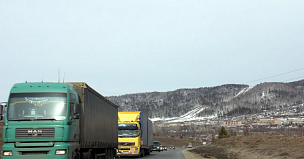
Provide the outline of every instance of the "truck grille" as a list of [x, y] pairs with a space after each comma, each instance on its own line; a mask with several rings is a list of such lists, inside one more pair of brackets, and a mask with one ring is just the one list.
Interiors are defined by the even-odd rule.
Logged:
[[119, 144], [117, 145], [122, 146], [135, 146], [135, 142], [119, 142]]
[[55, 129], [53, 128], [39, 128], [35, 129], [31, 128], [16, 128], [15, 135], [16, 138], [54, 138], [55, 133]]
[[46, 151], [20, 151], [19, 153], [22, 155], [42, 155], [47, 154], [50, 152]]

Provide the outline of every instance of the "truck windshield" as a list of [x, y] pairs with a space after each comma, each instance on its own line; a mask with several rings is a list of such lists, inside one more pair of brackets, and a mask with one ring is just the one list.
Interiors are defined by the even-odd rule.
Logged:
[[139, 135], [138, 132], [138, 128], [136, 124], [118, 124], [118, 136], [121, 137], [137, 137]]
[[65, 93], [12, 93], [10, 96], [9, 100], [8, 109], [8, 120], [15, 120], [19, 121], [26, 120], [64, 120], [66, 116], [67, 110], [67, 94]]

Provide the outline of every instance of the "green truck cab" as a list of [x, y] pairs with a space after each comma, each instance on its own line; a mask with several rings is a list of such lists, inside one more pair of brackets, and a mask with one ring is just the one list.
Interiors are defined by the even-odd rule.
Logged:
[[[83, 83], [22, 83], [16, 84], [12, 87], [7, 104], [6, 114], [4, 120], [3, 135], [2, 137], [5, 144], [3, 145], [1, 155], [3, 159], [22, 158], [27, 158], [31, 159], [40, 158], [61, 159], [100, 158], [114, 158], [117, 145], [117, 138], [104, 134], [103, 139], [97, 131], [103, 127], [101, 120], [98, 113], [102, 111], [103, 107], [112, 107], [111, 112], [105, 112], [113, 115], [113, 119], [117, 124], [117, 107], [108, 101], [87, 85]], [[109, 130], [117, 136], [117, 127], [110, 126]], [[111, 138], [104, 142], [104, 138]]]

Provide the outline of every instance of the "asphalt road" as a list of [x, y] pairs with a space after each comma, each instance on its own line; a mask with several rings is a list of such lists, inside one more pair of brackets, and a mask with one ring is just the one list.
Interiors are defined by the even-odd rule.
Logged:
[[[159, 152], [154, 151], [149, 155], [139, 158], [142, 159], [185, 159], [182, 153], [182, 150], [184, 149], [178, 148], [174, 149], [170, 149], [172, 150], [168, 149], [167, 151]], [[138, 159], [138, 157], [121, 157], [121, 159]]]

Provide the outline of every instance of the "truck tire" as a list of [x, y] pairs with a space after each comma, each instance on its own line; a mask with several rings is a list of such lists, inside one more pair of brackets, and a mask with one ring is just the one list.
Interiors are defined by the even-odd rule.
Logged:
[[115, 159], [116, 154], [114, 149], [105, 149], [105, 157], [103, 158], [108, 159]]
[[75, 151], [74, 153], [73, 151], [73, 159], [81, 159], [80, 154], [80, 152], [79, 151]]
[[110, 159], [110, 149], [105, 149], [105, 154], [104, 158], [106, 159]]
[[88, 159], [88, 152], [83, 152], [82, 154], [82, 158], [84, 159]]
[[84, 152], [82, 156], [83, 159], [92, 159], [92, 155], [91, 151], [87, 151], [89, 152]]
[[144, 149], [145, 153], [145, 155], [150, 155], [150, 149]]
[[142, 157], [146, 156], [145, 155], [145, 149], [142, 149]]

